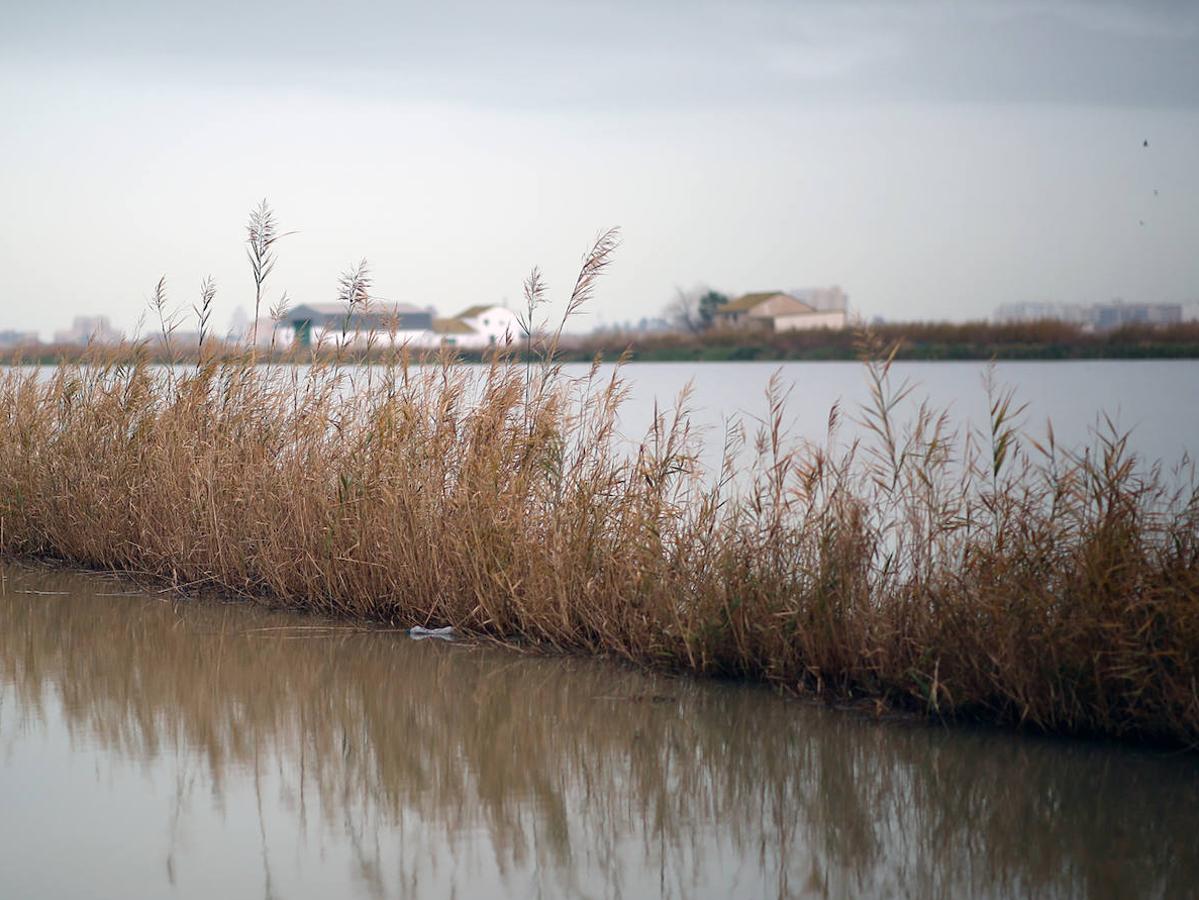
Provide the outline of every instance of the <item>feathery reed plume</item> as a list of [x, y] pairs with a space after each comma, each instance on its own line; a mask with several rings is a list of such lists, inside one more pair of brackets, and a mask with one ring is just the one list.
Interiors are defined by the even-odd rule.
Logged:
[[168, 309], [168, 300], [166, 286], [166, 275], [160, 277], [148, 302], [158, 321], [162, 352], [168, 365], [168, 371], [173, 367], [176, 361], [175, 350], [172, 337], [179, 324], [178, 316], [175, 312]]
[[532, 337], [537, 328], [535, 315], [538, 308], [547, 302], [546, 289], [539, 267], [534, 266], [529, 275], [523, 283], [523, 295], [525, 302], [525, 310], [516, 317], [526, 339], [526, 347], [527, 355], [531, 355], [532, 349]]
[[571, 319], [590, 301], [599, 278], [610, 265], [614, 254], [619, 245], [620, 228], [612, 227], [599, 234], [591, 248], [585, 256], [562, 318], [546, 353], [551, 360], [556, 355], [564, 325]]
[[290, 298], [285, 290], [276, 302], [270, 307], [269, 314], [273, 326], [272, 331], [270, 348], [273, 356], [276, 349], [277, 333], [290, 308]]
[[356, 265], [345, 271], [339, 276], [339, 291], [338, 300], [349, 308], [357, 307], [364, 310], [369, 304], [372, 280], [368, 262], [364, 257]]
[[295, 232], [280, 233], [274, 213], [265, 197], [256, 208], [252, 209], [246, 227], [247, 257], [250, 263], [255, 287], [254, 320], [251, 331], [252, 345], [257, 346], [258, 333], [257, 333], [265, 282], [275, 266], [277, 259], [274, 246], [278, 240]]
[[148, 302], [149, 306], [155, 314], [159, 324], [161, 337], [164, 345], [169, 344], [170, 337], [177, 325], [167, 307], [168, 302], [166, 287], [166, 277], [164, 274], [157, 282]]
[[[345, 316], [342, 326], [339, 353], [349, 349], [351, 327], [356, 317], [359, 323], [366, 322], [370, 304], [370, 289], [372, 282], [368, 262], [364, 257], [354, 266], [344, 271], [339, 277], [338, 301], [345, 306]], [[376, 331], [372, 323], [368, 323], [369, 328], [365, 348], [367, 352], [373, 347]]]
[[533, 336], [538, 327], [536, 323], [536, 310], [546, 302], [546, 288], [539, 267], [534, 266], [523, 284], [523, 295], [525, 302], [525, 310], [517, 315], [517, 320], [525, 339], [525, 384], [526, 406], [531, 388], [531, 369], [533, 353]]
[[198, 322], [197, 365], [202, 362], [204, 345], [209, 329], [209, 323], [212, 312], [212, 307], [216, 294], [216, 283], [210, 274], [201, 282], [199, 302], [192, 307]]

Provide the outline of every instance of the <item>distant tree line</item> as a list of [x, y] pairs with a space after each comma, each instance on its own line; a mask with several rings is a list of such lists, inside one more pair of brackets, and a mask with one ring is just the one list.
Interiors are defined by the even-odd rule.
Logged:
[[677, 289], [675, 297], [668, 303], [664, 311], [665, 318], [678, 330], [691, 334], [699, 334], [714, 327], [718, 310], [729, 302], [730, 297], [724, 293], [705, 287], [689, 290]]
[[[894, 322], [869, 326], [869, 332], [887, 344], [899, 344], [898, 359], [932, 360], [1155, 358], [1199, 358], [1199, 321], [1166, 326], [1127, 326], [1110, 331], [1091, 332], [1065, 322], [994, 323], [977, 321], [960, 323], [938, 322]], [[655, 361], [814, 360], [852, 360], [859, 356], [864, 331], [857, 329], [819, 329], [776, 332], [765, 329], [745, 330], [711, 327], [711, 312], [705, 325], [697, 293], [690, 307], [673, 300], [672, 310], [680, 326], [674, 331], [633, 336], [616, 334], [595, 335], [574, 340], [563, 347], [565, 357], [580, 361], [599, 355], [610, 360], [626, 353], [633, 359]], [[691, 319], [677, 318], [688, 312]], [[709, 301], [708, 309], [719, 309]]]

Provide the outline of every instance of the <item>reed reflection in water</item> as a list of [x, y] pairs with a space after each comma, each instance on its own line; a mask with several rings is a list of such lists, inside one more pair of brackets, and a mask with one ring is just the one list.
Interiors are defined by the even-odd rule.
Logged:
[[7, 566], [0, 601], [0, 894], [6, 896], [528, 897], [1185, 896], [1199, 881], [1199, 764], [1192, 755], [865, 718], [779, 698], [760, 688], [647, 675], [597, 661], [534, 658], [492, 648], [424, 641], [238, 605], [165, 599], [112, 578]]

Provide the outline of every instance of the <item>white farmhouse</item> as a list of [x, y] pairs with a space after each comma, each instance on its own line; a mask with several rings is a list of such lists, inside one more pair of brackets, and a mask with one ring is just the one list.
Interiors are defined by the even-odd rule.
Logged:
[[449, 320], [439, 320], [435, 330], [442, 334], [445, 342], [464, 349], [480, 349], [492, 346], [502, 346], [517, 343], [523, 334], [516, 313], [504, 306], [479, 304], [465, 309]]
[[468, 325], [478, 334], [483, 337], [485, 345], [502, 345], [516, 341], [522, 333], [516, 313], [506, 307], [497, 305], [476, 305], [464, 310], [454, 317]]

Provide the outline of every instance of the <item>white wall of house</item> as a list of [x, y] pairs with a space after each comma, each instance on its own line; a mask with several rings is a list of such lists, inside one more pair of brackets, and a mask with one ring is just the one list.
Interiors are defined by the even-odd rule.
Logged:
[[831, 329], [845, 329], [848, 324], [848, 314], [844, 311], [818, 312], [779, 316], [774, 318], [774, 329], [778, 332], [797, 330], [806, 330], [826, 328]]
[[[505, 307], [496, 305], [486, 308], [474, 316], [460, 319], [473, 328], [478, 338], [473, 335], [460, 335], [456, 345], [463, 347], [483, 347], [491, 345], [502, 345], [510, 342], [515, 343], [520, 339], [522, 332], [515, 312]], [[472, 339], [469, 344], [463, 337]]]
[[453, 333], [438, 336], [442, 342], [449, 346], [467, 350], [476, 350], [486, 348], [490, 342], [489, 336], [476, 330], [469, 333]]
[[389, 346], [406, 346], [414, 348], [424, 348], [435, 347], [440, 344], [440, 337], [431, 330], [426, 329], [418, 330], [401, 330], [384, 336], [383, 343]]
[[[369, 342], [373, 348], [386, 348], [407, 346], [413, 348], [436, 347], [440, 342], [440, 336], [427, 329], [415, 330], [377, 331], [372, 335], [365, 331], [348, 331], [343, 334], [341, 328], [313, 328], [310, 339], [311, 345], [331, 348], [341, 346], [364, 350]], [[278, 337], [279, 346], [288, 346]]]

